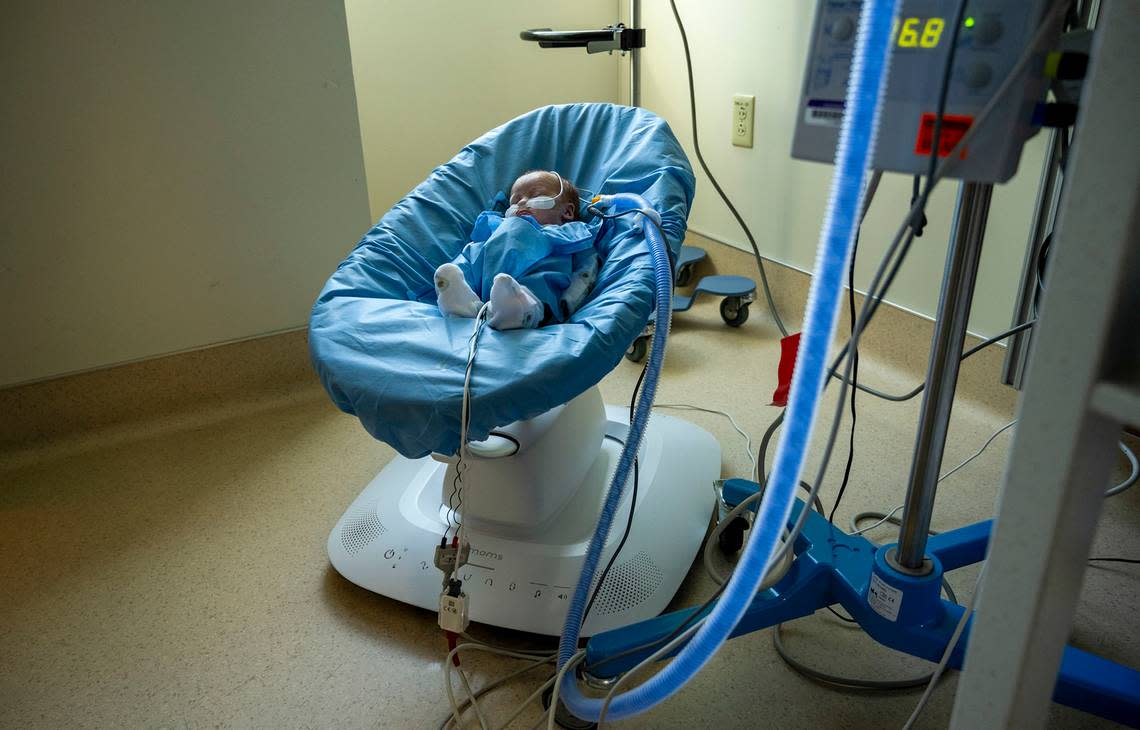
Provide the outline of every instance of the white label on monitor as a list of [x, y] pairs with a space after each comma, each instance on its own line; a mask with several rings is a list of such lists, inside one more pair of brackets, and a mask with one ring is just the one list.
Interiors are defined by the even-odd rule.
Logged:
[[883, 617], [893, 622], [897, 620], [903, 596], [903, 592], [899, 589], [893, 587], [883, 581], [876, 575], [872, 573], [868, 594], [868, 602], [871, 608]]
[[812, 125], [839, 128], [842, 124], [845, 103], [841, 101], [818, 99], [808, 99], [804, 112], [804, 123]]

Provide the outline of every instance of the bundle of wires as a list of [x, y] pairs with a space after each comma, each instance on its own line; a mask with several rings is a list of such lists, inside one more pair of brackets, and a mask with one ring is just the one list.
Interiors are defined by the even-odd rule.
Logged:
[[[974, 124], [940, 163], [935, 153], [940, 148], [939, 139], [950, 65], [946, 66], [940, 104], [935, 124], [930, 171], [926, 186], [904, 219], [873, 278], [861, 312], [848, 344], [836, 359], [829, 371], [829, 376], [834, 376], [846, 361], [846, 366], [840, 381], [841, 386], [837, 409], [826, 443], [824, 454], [809, 498], [812, 502], [817, 497], [835, 442], [849, 385], [852, 381], [853, 358], [846, 357], [847, 353], [856, 351], [860, 335], [873, 317], [902, 265], [914, 236], [911, 222], [917, 220], [937, 182], [947, 174], [957, 162], [957, 151], [969, 142], [997, 106], [1035, 53], [1056, 13], [1055, 8], [1043, 20], [1030, 44], [986, 105], [976, 117]], [[619, 680], [610, 691], [610, 699], [639, 671], [688, 641], [703, 623], [701, 618], [669, 638], [661, 648]], [[801, 512], [790, 533], [793, 539], [801, 530], [808, 514], [806, 510]], [[555, 684], [556, 698], [561, 679], [571, 668], [567, 663]], [[782, 551], [788, 551], [794, 540], [787, 540]], [[964, 0], [959, 3], [958, 15], [964, 12]], [[970, 612], [963, 613], [962, 627]], [[602, 714], [603, 718], [610, 702], [606, 702]], [[709, 604], [719, 596], [719, 592], [710, 599]], [[704, 611], [698, 610], [693, 616], [699, 616]], [[937, 674], [945, 667], [943, 662]], [[949, 650], [945, 658], [948, 662]]]
[[[1009, 90], [1013, 81], [1023, 70], [1043, 38], [1044, 32], [1054, 18], [1056, 7], [1043, 20], [1029, 46], [975, 120], [974, 124], [940, 165], [936, 153], [938, 149], [947, 85], [953, 58], [952, 51], [946, 65], [934, 130], [930, 168], [925, 187], [917, 197], [886, 252], [873, 278], [858, 318], [854, 317], [849, 342], [828, 370], [828, 376], [839, 379], [840, 389], [837, 409], [814, 485], [803, 485], [809, 488], [809, 501], [818, 504], [819, 493], [836, 438], [848, 387], [853, 387], [890, 400], [906, 400], [921, 392], [922, 386], [902, 396], [893, 397], [858, 384], [855, 369], [855, 360], [859, 338], [873, 317], [899, 270], [913, 240], [917, 226], [934, 186], [948, 173], [957, 160], [956, 152], [969, 141]], [[603, 706], [599, 721], [603, 721], [610, 702], [624, 685], [642, 669], [678, 648], [690, 639], [702, 625], [704, 611], [726, 590], [723, 584], [709, 599], [669, 636], [659, 641], [625, 652], [623, 656], [656, 648], [655, 652], [614, 684]], [[697, 154], [703, 168], [748, 235], [753, 247], [773, 315], [782, 332], [786, 333], [772, 299], [763, 270], [763, 263], [750, 233], [707, 169], [698, 147]], [[557, 702], [559, 686], [563, 680], [584, 658], [584, 652], [579, 652], [563, 665], [559, 673], [540, 688], [543, 692], [553, 681], [554, 690], [549, 721], [553, 725], [553, 715]], [[791, 545], [803, 527], [807, 514], [805, 509], [792, 528], [790, 538], [785, 541], [773, 565], [790, 556]], [[694, 147], [697, 147], [695, 103], [692, 96], [693, 87], [691, 63], [688, 57], [688, 47], [674, 0], [669, 0], [685, 41], [686, 59], [689, 72], [691, 106], [693, 114]], [[944, 669], [954, 645], [971, 612], [968, 606], [929, 687], [933, 684]], [[964, 354], [964, 358], [1001, 339], [1033, 325], [1030, 321], [986, 341]], [[958, 19], [954, 26], [956, 36], [966, 4], [965, 0], [959, 0], [957, 12]], [[763, 483], [763, 460], [757, 460], [753, 470]], [[912, 717], [916, 717], [925, 701], [925, 696]], [[838, 372], [846, 361], [844, 373]], [[613, 661], [616, 657], [608, 657], [606, 661]], [[601, 585], [600, 579], [594, 588]]]

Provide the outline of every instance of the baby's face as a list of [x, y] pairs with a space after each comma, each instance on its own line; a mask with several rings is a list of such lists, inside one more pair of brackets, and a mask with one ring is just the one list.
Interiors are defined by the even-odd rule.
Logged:
[[522, 216], [526, 215], [543, 225], [557, 225], [574, 219], [573, 204], [565, 201], [565, 194], [556, 199], [554, 207], [549, 209], [529, 209], [526, 204], [528, 200], [540, 196], [559, 196], [560, 182], [554, 173], [537, 171], [521, 176], [511, 188], [510, 204], [519, 206], [517, 215]]

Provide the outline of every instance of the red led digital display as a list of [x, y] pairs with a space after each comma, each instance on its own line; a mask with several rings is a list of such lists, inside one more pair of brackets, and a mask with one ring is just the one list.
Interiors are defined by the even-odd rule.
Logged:
[[[943, 115], [939, 136], [939, 157], [947, 157], [969, 129], [973, 122], [973, 117], [968, 115]], [[917, 135], [915, 147], [915, 154], [925, 156], [930, 155], [933, 139], [936, 115], [930, 112], [922, 114]], [[960, 153], [960, 158], [965, 159], [967, 155], [967, 148], [963, 147]]]

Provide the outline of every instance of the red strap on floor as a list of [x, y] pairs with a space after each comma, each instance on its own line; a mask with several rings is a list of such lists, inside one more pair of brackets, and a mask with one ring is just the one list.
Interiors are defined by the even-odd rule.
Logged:
[[778, 386], [773, 394], [771, 406], [786, 407], [800, 340], [800, 332], [781, 338], [781, 355], [778, 367]]
[[[449, 652], [454, 651], [458, 642], [458, 636], [454, 633], [450, 631], [445, 631]], [[460, 660], [457, 652], [452, 658], [453, 666], [460, 667]]]

